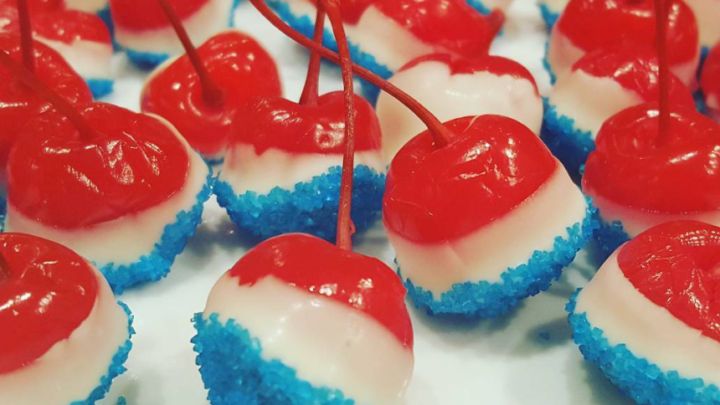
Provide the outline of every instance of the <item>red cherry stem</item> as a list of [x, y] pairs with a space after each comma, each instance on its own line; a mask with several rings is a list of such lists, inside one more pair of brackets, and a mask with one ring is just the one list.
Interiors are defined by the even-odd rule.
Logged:
[[[315, 51], [311, 51], [305, 84], [300, 99], [300, 104], [308, 104], [312, 105], [316, 104], [319, 94], [319, 78], [321, 63], [321, 57], [319, 53]], [[318, 3], [314, 30], [313, 41], [318, 44], [322, 44], [324, 32], [325, 12], [324, 6], [320, 3]]]
[[34, 74], [13, 60], [8, 53], [4, 51], [0, 51], [0, 65], [2, 65], [23, 83], [29, 87], [38, 95], [52, 104], [54, 108], [70, 120], [83, 138], [92, 140], [95, 136], [95, 132], [89, 125], [76, 108], [67, 101], [61, 97], [37, 78]]
[[356, 115], [354, 86], [352, 64], [350, 52], [341, 17], [339, 5], [339, 0], [321, 0], [322, 4], [326, 10], [339, 49], [346, 112], [345, 125], [345, 150], [343, 158], [336, 239], [338, 248], [352, 251], [352, 235], [354, 231], [351, 216], [352, 195], [354, 164], [355, 142], [355, 119]]
[[656, 45], [658, 57], [659, 73], [658, 85], [659, 89], [659, 133], [658, 131], [659, 140], [665, 139], [669, 126], [670, 115], [669, 100], [669, 70], [667, 50], [667, 36], [668, 8], [665, 0], [655, 0], [656, 22]]
[[177, 14], [167, 0], [158, 0], [166, 16], [170, 22], [186, 53], [199, 79], [203, 94], [203, 99], [208, 106], [213, 107], [221, 107], [224, 101], [223, 91], [215, 83], [211, 78], [195, 47], [192, 42]]
[[[377, 86], [381, 89], [395, 98], [413, 112], [425, 125], [433, 136], [434, 142], [436, 147], [442, 147], [448, 144], [453, 136], [452, 132], [447, 128], [428, 110], [416, 100], [406, 93], [382, 78], [368, 70], [353, 63], [352, 70], [359, 76]], [[320, 54], [324, 58], [339, 64], [340, 58], [338, 54], [328, 49], [299, 33], [289, 26], [281, 19], [266, 5], [264, 0], [249, 0], [253, 5], [270, 23], [287, 36], [299, 44]]]
[[33, 45], [32, 28], [29, 11], [27, 0], [17, 0], [17, 7], [19, 18], [21, 42], [21, 46], [22, 58], [25, 68], [31, 72], [34, 72], [34, 52]]

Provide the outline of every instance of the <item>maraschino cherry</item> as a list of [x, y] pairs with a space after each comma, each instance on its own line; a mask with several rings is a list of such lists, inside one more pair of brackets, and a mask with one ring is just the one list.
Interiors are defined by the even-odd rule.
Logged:
[[[622, 242], [657, 224], [673, 219], [696, 219], [714, 223], [720, 223], [720, 189], [717, 150], [720, 146], [720, 126], [691, 108], [671, 103], [669, 95], [669, 52], [665, 41], [658, 41], [659, 79], [660, 102], [644, 104], [621, 111], [606, 121], [598, 133], [595, 152], [591, 153], [586, 164], [582, 190], [592, 197], [604, 221], [603, 231], [598, 236], [606, 255]], [[667, 36], [667, 7], [662, 0], [658, 0], [658, 38]]]
[[216, 162], [222, 160], [238, 109], [249, 100], [256, 97], [280, 97], [282, 92], [280, 80], [275, 62], [265, 49], [251, 37], [238, 31], [228, 31], [215, 35], [196, 50], [168, 0], [159, 0], [186, 50], [186, 54], [153, 73], [144, 87], [141, 97], [142, 112], [158, 114], [165, 118], [175, 126], [195, 150], [202, 154], [207, 160]]
[[99, 272], [76, 253], [54, 242], [26, 234], [4, 233], [0, 235], [0, 309], [0, 385], [0, 404], [43, 404], [94, 403], [106, 394], [113, 379], [125, 370], [123, 366], [131, 346], [129, 339], [133, 332], [129, 324], [129, 312], [125, 306], [117, 303], [107, 283]]
[[35, 234], [58, 242], [72, 248], [98, 265], [116, 292], [142, 282], [158, 280], [166, 275], [174, 259], [193, 233], [202, 213], [202, 204], [209, 196], [208, 180], [209, 169], [199, 156], [194, 153], [171, 125], [157, 118], [135, 113], [106, 103], [90, 103], [75, 108], [2, 53], [0, 57], [3, 66], [40, 96], [50, 101], [56, 110], [50, 110], [28, 120], [20, 132], [8, 162], [8, 229]]
[[[500, 316], [517, 306], [522, 299], [546, 289], [564, 266], [571, 262], [578, 250], [583, 247], [595, 228], [594, 213], [562, 167], [531, 130], [510, 118], [492, 115], [460, 118], [443, 124], [418, 102], [392, 85], [363, 68], [353, 67], [356, 73], [394, 96], [414, 111], [429, 129], [412, 139], [396, 156], [391, 165], [384, 199], [383, 218], [412, 298], [416, 304], [434, 314], [449, 314], [476, 317]], [[298, 34], [268, 10], [261, 0], [251, 0], [267, 19], [292, 39], [332, 60], [337, 60], [337, 55]], [[540, 231], [522, 232], [527, 226]], [[558, 201], [565, 202], [561, 210], [557, 205]]]
[[[200, 369], [211, 403], [231, 403], [233, 397], [259, 403], [344, 403], [393, 404], [401, 402], [413, 368], [413, 329], [404, 301], [405, 290], [393, 271], [379, 260], [352, 252], [351, 217], [354, 142], [356, 130], [354, 105], [359, 100], [353, 93], [353, 82], [349, 51], [339, 14], [339, 0], [323, 0], [318, 10], [322, 19], [325, 5], [339, 45], [343, 78], [345, 111], [343, 172], [337, 228], [337, 246], [307, 234], [285, 234], [263, 242], [245, 255], [216, 284], [210, 294], [204, 313], [196, 315], [194, 322], [198, 333], [193, 339]], [[386, 366], [377, 368], [378, 357]], [[249, 302], [255, 303], [251, 312]]]
[[709, 114], [715, 121], [720, 122], [720, 41], [709, 53], [704, 65], [701, 76], [700, 84], [706, 106]]

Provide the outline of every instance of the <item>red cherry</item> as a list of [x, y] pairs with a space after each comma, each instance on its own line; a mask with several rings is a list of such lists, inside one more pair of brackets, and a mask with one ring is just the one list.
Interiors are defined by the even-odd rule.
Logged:
[[316, 295], [332, 299], [370, 316], [394, 334], [400, 343], [407, 348], [413, 348], [413, 332], [411, 322], [404, 302], [405, 290], [400, 280], [390, 268], [379, 260], [343, 249], [313, 236], [302, 234], [287, 234], [264, 241], [241, 258], [230, 271], [230, 276], [237, 277], [239, 285], [251, 285], [268, 276], [276, 277], [294, 287]]
[[[655, 43], [656, 28], [655, 19], [655, 8], [653, 0], [571, 0], [560, 17], [555, 28], [569, 38], [575, 46], [586, 52], [599, 48], [611, 47], [621, 44], [637, 44], [651, 48]], [[669, 24], [667, 33], [668, 55], [671, 66], [686, 65], [696, 59], [699, 51], [698, 29], [693, 12], [685, 3], [679, 0], [672, 0], [669, 6]]]
[[[230, 144], [237, 143], [253, 145], [258, 155], [271, 147], [289, 152], [306, 153], [343, 154], [345, 139], [345, 111], [344, 96], [342, 92], [338, 91], [319, 96], [316, 104], [300, 104], [279, 97], [258, 99], [248, 103], [247, 107], [239, 111], [236, 121], [235, 133]], [[363, 98], [355, 96], [356, 116], [355, 151], [378, 150], [380, 147], [380, 131], [378, 119], [371, 105]]]
[[[346, 23], [356, 24], [365, 11], [371, 6], [375, 7], [381, 12], [412, 33], [423, 42], [434, 45], [439, 49], [468, 57], [473, 57], [487, 53], [491, 43], [501, 24], [503, 17], [496, 15], [490, 17], [482, 15], [468, 5], [465, 0], [353, 0], [340, 2], [343, 19]], [[317, 0], [312, 1], [317, 4]]]
[[115, 219], [144, 210], [165, 201], [179, 191], [185, 182], [189, 168], [189, 156], [186, 148], [170, 127], [154, 118], [105, 103], [94, 103], [80, 111], [87, 124], [96, 132], [92, 138], [83, 137], [70, 121], [56, 112], [45, 113], [28, 122], [25, 126], [10, 156], [8, 164], [8, 198], [11, 205], [25, 216], [49, 226], [64, 228], [79, 228]]
[[[163, 10], [157, 1], [139, 0], [110, 0], [111, 13], [114, 23], [128, 30], [137, 30], [137, 31], [158, 29], [171, 26]], [[186, 18], [192, 15], [212, 0], [173, 0], [172, 4], [177, 15], [182, 19]]]
[[[659, 89], [658, 62], [654, 51], [635, 47], [621, 46], [614, 46], [610, 48], [601, 48], [585, 54], [573, 67], [573, 71], [582, 71], [596, 77], [606, 77], [612, 79], [628, 90], [632, 91], [642, 98], [645, 102], [659, 100]], [[675, 75], [671, 74], [670, 79], [669, 97], [671, 105], [682, 105], [694, 108], [694, 101], [690, 90]]]
[[444, 124], [454, 135], [446, 146], [438, 148], [427, 130], [409, 141], [398, 153], [391, 164], [387, 179], [383, 208], [383, 220], [387, 228], [409, 240], [421, 243], [432, 243], [455, 239], [468, 234], [506, 214], [537, 190], [556, 170], [557, 162], [537, 136], [525, 126], [509, 118], [495, 115], [458, 118]]
[[146, 84], [141, 97], [142, 111], [150, 113], [155, 113], [169, 120], [198, 152], [208, 156], [216, 155], [224, 150], [233, 126], [235, 115], [240, 107], [249, 100], [256, 97], [273, 97], [281, 95], [282, 90], [276, 64], [272, 58], [251, 36], [235, 31], [230, 31], [214, 36], [197, 49], [198, 53], [214, 83], [221, 88], [243, 90], [224, 92], [222, 105], [218, 107], [208, 106], [204, 99], [200, 80], [187, 55], [181, 57], [162, 70], [152, 76]]
[[56, 343], [67, 338], [88, 317], [95, 303], [98, 292], [98, 277], [90, 265], [76, 253], [56, 243], [29, 235], [6, 233], [0, 235], [0, 253], [6, 263], [1, 271], [6, 277], [0, 277], [0, 369], [0, 375], [27, 366], [47, 352]]
[[[0, 66], [0, 126], [0, 172], [3, 178], [10, 150], [15, 141], [22, 126], [41, 112], [51, 108], [48, 102], [43, 99], [28, 87], [21, 83], [6, 69]], [[35, 66], [35, 75], [44, 83], [55, 91], [61, 97], [74, 104], [83, 105], [92, 101], [92, 96], [89, 89], [84, 81], [65, 61], [59, 54], [43, 44], [36, 42], [34, 46]], [[0, 34], [0, 50], [7, 52], [17, 62], [22, 61], [19, 36], [8, 34]]]
[[659, 140], [659, 118], [656, 104], [643, 104], [622, 111], [607, 120], [601, 128], [596, 139], [596, 149], [587, 159], [583, 181], [583, 190], [591, 195], [598, 195], [625, 206], [650, 212], [680, 214], [718, 210], [720, 204], [720, 127], [708, 118], [687, 107], [675, 106], [671, 112], [666, 134]]
[[702, 331], [704, 335], [720, 342], [720, 227], [694, 221], [677, 221], [663, 224], [652, 228], [642, 233], [621, 248], [617, 258], [619, 267], [634, 286], [649, 300], [662, 307], [689, 326]]
[[708, 108], [714, 115], [717, 120], [720, 120], [720, 43], [713, 47], [705, 61], [701, 77], [700, 85]]

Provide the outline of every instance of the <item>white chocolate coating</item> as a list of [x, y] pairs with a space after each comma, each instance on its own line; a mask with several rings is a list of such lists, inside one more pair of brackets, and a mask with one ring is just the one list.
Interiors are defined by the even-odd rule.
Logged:
[[102, 10], [108, 8], [108, 0], [65, 0], [65, 4], [67, 8], [72, 9], [93, 13], [97, 13]]
[[113, 49], [111, 43], [104, 43], [92, 41], [76, 40], [71, 44], [40, 37], [37, 39], [49, 46], [62, 55], [65, 59], [81, 77], [95, 79], [112, 79], [111, 64]]
[[487, 281], [500, 282], [502, 272], [527, 262], [535, 250], [548, 251], [553, 249], [555, 237], [567, 235], [567, 228], [583, 221], [586, 213], [586, 202], [579, 189], [575, 186], [559, 162], [556, 171], [547, 182], [512, 211], [472, 233], [458, 239], [434, 244], [422, 244], [410, 241], [388, 229], [388, 237], [394, 249], [403, 277], [411, 279], [414, 284], [434, 293], [437, 298], [455, 283]]
[[400, 404], [413, 370], [413, 352], [402, 346], [394, 334], [368, 315], [328, 298], [301, 290], [271, 276], [263, 278], [252, 286], [240, 286], [237, 279], [226, 274], [219, 280], [210, 293], [204, 314], [207, 318], [211, 313], [217, 313], [222, 322], [233, 319], [249, 331], [252, 336], [261, 342], [263, 358], [267, 360], [277, 359], [297, 371], [297, 376], [317, 387], [327, 387], [339, 389], [348, 397], [355, 399], [358, 404], [369, 405]]
[[677, 370], [684, 378], [703, 378], [706, 384], [714, 384], [720, 386], [720, 342], [703, 335], [700, 330], [692, 328], [674, 316], [666, 309], [652, 302], [636, 289], [623, 273], [618, 264], [616, 251], [603, 265], [577, 298], [576, 313], [585, 313], [592, 326], [602, 329], [606, 338], [611, 345], [625, 344], [632, 353], [656, 364], [665, 371]]
[[100, 380], [107, 372], [114, 355], [128, 338], [127, 315], [117, 303], [107, 282], [98, 272], [98, 297], [89, 315], [67, 339], [58, 342], [34, 362], [24, 368], [5, 374], [0, 374], [0, 403], [18, 405], [63, 405], [86, 399], [94, 388], [100, 384]]
[[[542, 101], [533, 84], [528, 80], [507, 75], [497, 75], [487, 72], [479, 72], [471, 74], [451, 74], [450, 67], [441, 62], [427, 61], [397, 73], [389, 81], [415, 98], [443, 122], [456, 118], [486, 114], [497, 114], [514, 118], [538, 134], [542, 125], [543, 111]], [[383, 92], [379, 96], [376, 110], [380, 121], [383, 137], [383, 158], [388, 164], [403, 145], [426, 128], [420, 120], [397, 100]]]

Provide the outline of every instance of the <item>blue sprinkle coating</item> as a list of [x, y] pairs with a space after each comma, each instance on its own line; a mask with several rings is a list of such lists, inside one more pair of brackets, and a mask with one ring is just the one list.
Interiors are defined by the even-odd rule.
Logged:
[[443, 292], [439, 300], [435, 299], [433, 293], [413, 284], [410, 279], [404, 280], [409, 295], [416, 307], [424, 309], [431, 315], [457, 315], [468, 318], [492, 318], [501, 316], [511, 311], [524, 299], [546, 290], [560, 276], [562, 269], [573, 261], [578, 251], [584, 247], [598, 227], [596, 210], [588, 199], [584, 220], [567, 228], [567, 235], [555, 237], [553, 251], [534, 251], [527, 263], [507, 270], [501, 274], [502, 282], [493, 283], [485, 281], [457, 283], [452, 286], [450, 290]]
[[[292, 190], [276, 187], [267, 194], [258, 195], [254, 192], [247, 192], [238, 196], [228, 182], [217, 181], [214, 191], [220, 206], [226, 208], [233, 222], [241, 229], [258, 238], [263, 239], [289, 232], [299, 232], [308, 233], [330, 241], [335, 239], [339, 192], [342, 170], [340, 166], [332, 166], [326, 173], [314, 177], [309, 181], [297, 183]], [[354, 171], [352, 209], [352, 218], [358, 233], [365, 231], [380, 217], [385, 181], [385, 174], [379, 173], [365, 165], [357, 165]]]
[[544, 68], [548, 74], [550, 79], [550, 83], [553, 85], [556, 83], [557, 79], [556, 75], [553, 70], [550, 63], [549, 58], [549, 53], [550, 39], [549, 37], [547, 41], [546, 41], [544, 54], [542, 62]]
[[560, 14], [553, 11], [544, 3], [539, 3], [539, 7], [542, 18], [546, 25], [548, 33], [550, 32], [558, 19]]
[[703, 93], [701, 89], [697, 89], [693, 94], [693, 97], [697, 111], [703, 114], [708, 115], [709, 111], [707, 106], [705, 102], [705, 98]]
[[279, 404], [296, 405], [313, 404], [336, 405], [353, 405], [355, 401], [345, 397], [341, 390], [324, 387], [317, 387], [306, 381], [299, 378], [296, 371], [277, 360], [267, 360], [263, 358], [261, 343], [249, 333], [249, 331], [231, 319], [225, 324], [219, 321], [218, 316], [215, 312], [207, 320], [199, 313], [194, 315], [193, 322], [197, 333], [191, 341], [197, 354], [196, 363], [200, 368], [200, 372], [205, 386], [208, 391], [208, 400], [214, 405], [248, 405]]
[[100, 378], [99, 384], [89, 395], [85, 400], [78, 401], [74, 401], [69, 405], [91, 405], [100, 400], [109, 392], [113, 379], [126, 371], [124, 364], [127, 359], [132, 346], [131, 337], [136, 333], [132, 325], [133, 321], [133, 316], [129, 308], [123, 302], [118, 302], [128, 316], [128, 338], [118, 349], [114, 355], [105, 375]]
[[129, 59], [134, 65], [143, 70], [151, 70], [153, 69], [168, 59], [171, 56], [167, 53], [163, 53], [143, 52], [125, 48], [125, 51]]
[[5, 228], [5, 221], [7, 210], [7, 203], [6, 196], [3, 195], [0, 199], [0, 232], [3, 232]]
[[573, 338], [586, 360], [598, 366], [607, 377], [627, 395], [639, 404], [720, 404], [720, 389], [715, 385], [705, 383], [702, 378], [689, 378], [682, 376], [675, 370], [666, 371], [647, 359], [636, 356], [625, 344], [611, 345], [605, 336], [603, 330], [594, 326], [589, 322], [586, 313], [576, 313], [576, 302], [579, 290], [571, 298], [566, 307], [569, 317], [569, 322], [573, 331]]
[[121, 48], [115, 40], [115, 34], [114, 36], [115, 30], [114, 23], [112, 17], [110, 8], [108, 3], [108, 5], [97, 13], [97, 14], [103, 21], [108, 28], [109, 32], [111, 36], [114, 51], [119, 51]]
[[467, 3], [472, 7], [482, 14], [487, 15], [491, 13], [491, 10], [485, 5], [483, 1], [479, 0], [467, 0]]
[[620, 221], [614, 221], [610, 223], [604, 221], [598, 212], [598, 221], [600, 224], [600, 228], [595, 233], [594, 239], [598, 249], [597, 261], [603, 262], [621, 245], [631, 239]]
[[154, 246], [152, 252], [143, 256], [137, 261], [128, 265], [116, 265], [112, 263], [105, 263], [98, 267], [107, 279], [115, 294], [120, 294], [126, 289], [147, 282], [160, 280], [168, 274], [176, 256], [183, 250], [189, 240], [195, 233], [197, 227], [200, 223], [204, 204], [209, 198], [214, 180], [212, 173], [210, 172], [202, 189], [198, 194], [194, 206], [188, 211], [180, 211], [176, 217], [176, 222], [166, 225], [160, 240]]
[[94, 98], [97, 99], [108, 95], [113, 92], [114, 84], [114, 80], [108, 79], [96, 79], [90, 78], [85, 80], [89, 87]]
[[565, 166], [572, 176], [579, 175], [581, 166], [586, 162], [588, 156], [595, 148], [595, 143], [591, 132], [582, 130], [575, 127], [574, 121], [571, 117], [558, 113], [554, 105], [550, 103], [547, 97], [543, 97], [544, 113], [544, 117], [541, 132], [541, 138], [552, 152]]

